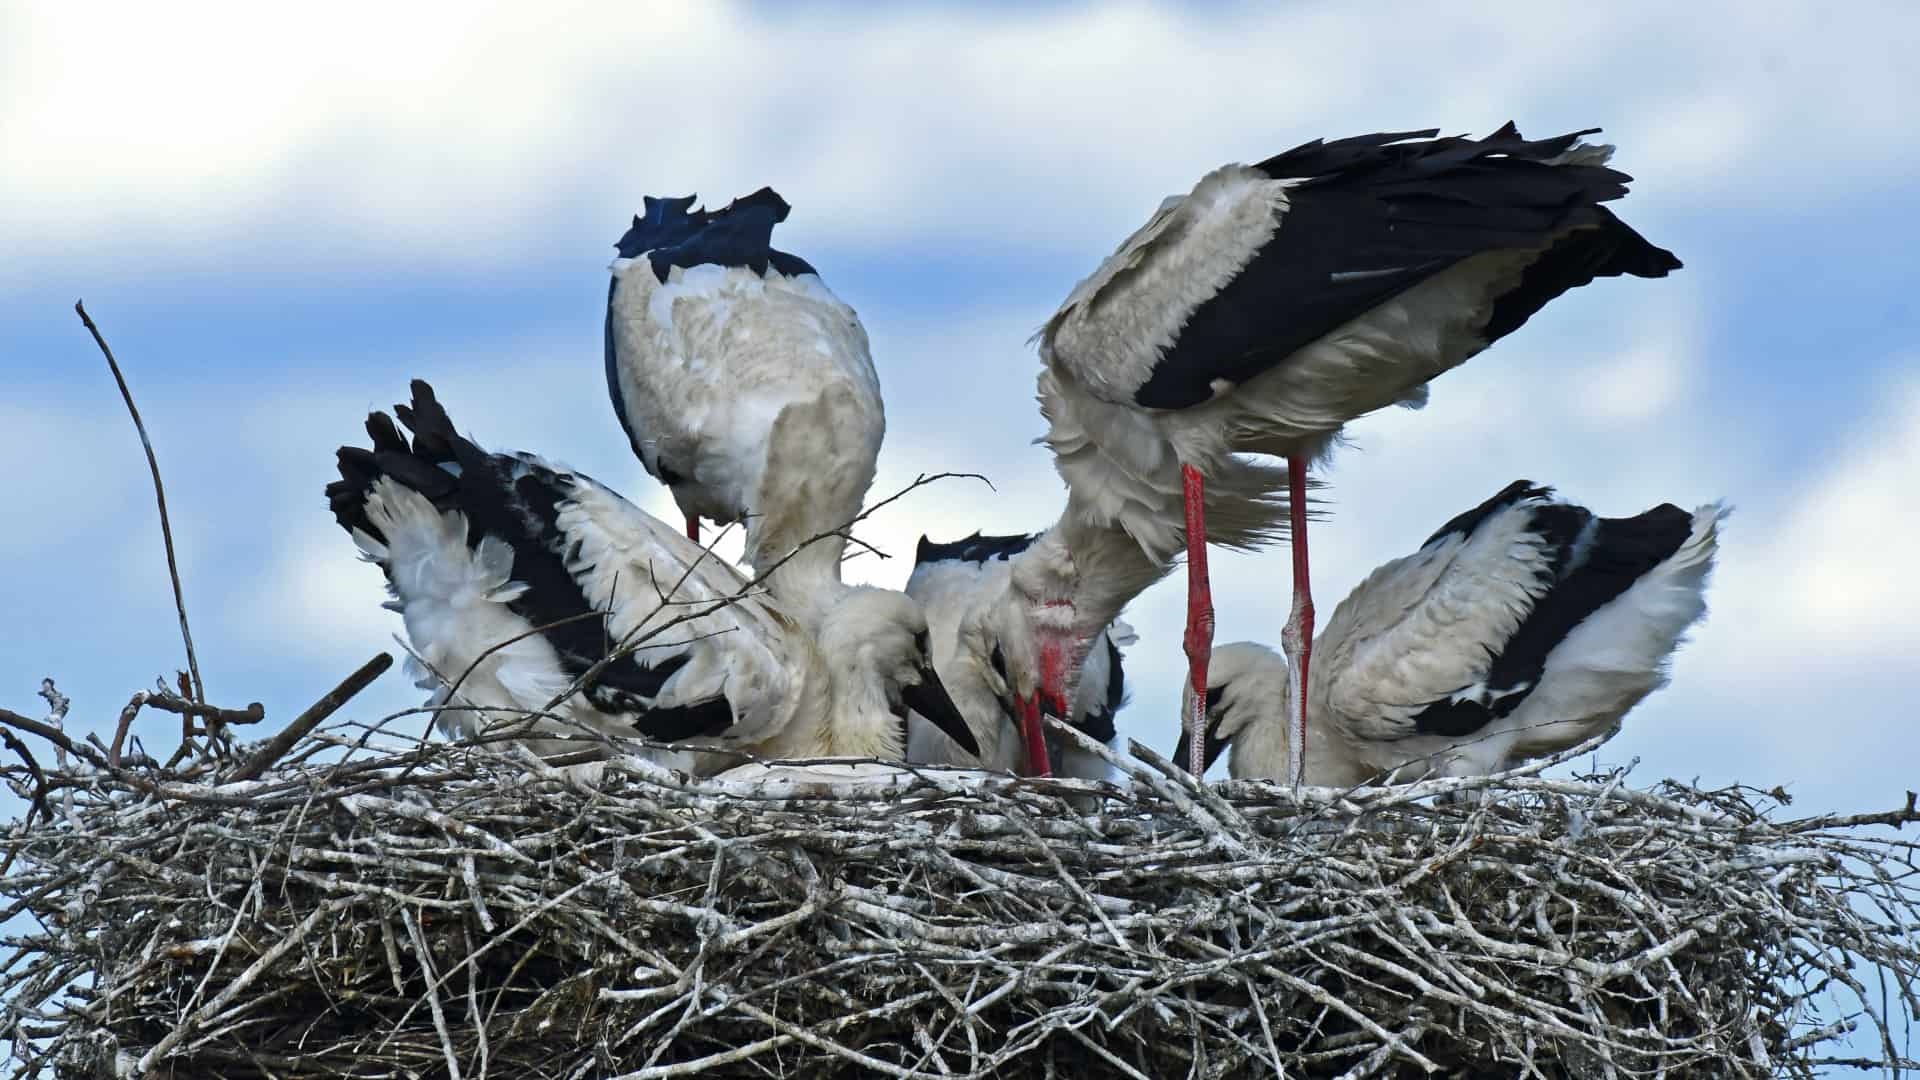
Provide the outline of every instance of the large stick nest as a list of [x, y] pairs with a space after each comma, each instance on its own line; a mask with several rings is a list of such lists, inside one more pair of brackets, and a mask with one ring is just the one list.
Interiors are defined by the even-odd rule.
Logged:
[[0, 984], [19, 1075], [238, 1077], [1109, 1076], [1249, 1075], [1283, 1066], [1286, 1076], [1810, 1076], [1837, 1063], [1914, 1065], [1899, 1043], [1920, 1005], [1914, 845], [1869, 823], [1903, 821], [1903, 813], [1779, 822], [1776, 801], [1753, 789], [1632, 788], [1619, 773], [1558, 781], [1534, 770], [1483, 780], [1299, 794], [1264, 782], [1199, 786], [1138, 747], [1113, 782], [1025, 781], [927, 769], [887, 791], [754, 797], [638, 762], [609, 764], [597, 777], [488, 747], [391, 742], [349, 723], [309, 734], [259, 780], [232, 782], [233, 766], [210, 754], [177, 770], [94, 757], [41, 778], [48, 813], [7, 833], [6, 916], [30, 912], [38, 927], [15, 938]]

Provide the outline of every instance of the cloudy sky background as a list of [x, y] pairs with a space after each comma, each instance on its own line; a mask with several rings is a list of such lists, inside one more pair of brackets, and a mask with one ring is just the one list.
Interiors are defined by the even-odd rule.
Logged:
[[[38, 680], [51, 674], [74, 700], [73, 730], [105, 732], [129, 693], [182, 663], [153, 504], [138, 445], [103, 363], [70, 309], [82, 296], [118, 351], [160, 454], [203, 673], [218, 703], [261, 701], [283, 722], [390, 640], [377, 570], [359, 563], [323, 506], [333, 449], [422, 375], [482, 442], [557, 456], [671, 518], [669, 501], [632, 459], [604, 397], [599, 334], [609, 248], [643, 195], [697, 192], [715, 204], [770, 183], [796, 207], [778, 242], [808, 259], [864, 318], [888, 396], [889, 430], [876, 495], [929, 470], [982, 470], [998, 488], [948, 484], [888, 507], [863, 535], [895, 557], [851, 564], [869, 581], [902, 584], [917, 536], [1036, 530], [1052, 519], [1063, 492], [1040, 448], [1029, 336], [1076, 281], [1161, 200], [1222, 161], [1255, 160], [1315, 136], [1426, 126], [1479, 134], [1510, 118], [1535, 137], [1598, 124], [1637, 182], [1622, 214], [1688, 265], [1666, 282], [1605, 281], [1563, 299], [1495, 349], [1437, 382], [1430, 408], [1362, 420], [1329, 471], [1332, 518], [1315, 532], [1315, 576], [1325, 611], [1366, 571], [1519, 475], [1550, 483], [1607, 514], [1724, 498], [1734, 502], [1708, 622], [1602, 760], [1642, 759], [1638, 777], [1786, 785], [1802, 811], [1883, 809], [1920, 780], [1912, 691], [1920, 611], [1920, 345], [1910, 291], [1920, 265], [1920, 140], [1908, 133], [1920, 85], [1904, 49], [1920, 37], [1920, 6], [1710, 3], [1403, 5], [981, 8], [594, 4], [339, 4], [320, 10], [236, 3], [142, 7], [65, 1], [0, 6], [0, 612], [0, 705], [38, 716]], [[1177, 722], [1182, 587], [1177, 577], [1139, 600], [1123, 733], [1165, 748]], [[1277, 640], [1290, 586], [1284, 550], [1214, 559], [1220, 640]], [[353, 706], [368, 717], [416, 703], [419, 693], [390, 674]]]
[[[999, 490], [954, 482], [885, 509], [863, 536], [895, 557], [850, 564], [874, 583], [902, 584], [917, 536], [1034, 530], [1050, 522], [1064, 493], [1039, 447], [1029, 336], [1078, 279], [1167, 195], [1225, 160], [1255, 160], [1315, 136], [1426, 126], [1479, 134], [1510, 118], [1535, 137], [1597, 124], [1636, 183], [1622, 215], [1688, 264], [1668, 281], [1605, 281], [1564, 298], [1498, 347], [1438, 381], [1429, 408], [1362, 420], [1328, 472], [1332, 516], [1313, 536], [1322, 611], [1375, 564], [1408, 551], [1441, 521], [1523, 475], [1608, 513], [1731, 500], [1710, 619], [1602, 760], [1643, 759], [1638, 775], [1786, 785], [1802, 811], [1883, 809], [1920, 780], [1912, 691], [1920, 611], [1920, 319], [1910, 298], [1920, 261], [1920, 140], [1907, 133], [1920, 85], [1904, 49], [1920, 37], [1920, 6], [1633, 2], [1598, 7], [1529, 2], [1446, 10], [1428, 5], [983, 8], [590, 4], [343, 4], [286, 15], [280, 5], [25, 3], [0, 7], [0, 498], [0, 705], [38, 716], [38, 680], [51, 674], [74, 700], [73, 729], [105, 732], [129, 693], [182, 663], [151, 493], [136, 437], [71, 303], [83, 296], [121, 358], [160, 455], [202, 669], [213, 699], [287, 719], [390, 640], [377, 570], [357, 562], [320, 498], [336, 447], [422, 375], [482, 442], [557, 456], [672, 520], [670, 502], [633, 461], [604, 395], [599, 332], [610, 246], [644, 194], [698, 193], [714, 204], [770, 183], [796, 207], [778, 242], [812, 262], [865, 320], [888, 398], [889, 430], [876, 495], [929, 470], [982, 470]], [[1170, 746], [1178, 698], [1182, 588], [1178, 577], [1138, 601], [1123, 734]], [[1289, 596], [1286, 554], [1214, 558], [1220, 640], [1276, 640]], [[354, 706], [369, 717], [415, 703], [419, 693], [390, 674]]]

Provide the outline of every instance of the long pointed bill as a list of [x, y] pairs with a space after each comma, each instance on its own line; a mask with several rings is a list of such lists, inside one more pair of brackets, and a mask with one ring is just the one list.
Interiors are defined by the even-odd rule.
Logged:
[[1068, 686], [1072, 680], [1074, 646], [1070, 633], [1042, 631], [1038, 647], [1038, 673], [1040, 685], [1024, 707], [1024, 722], [1028, 727], [1025, 736], [1032, 775], [1051, 776], [1050, 763], [1046, 749], [1041, 714], [1043, 706], [1062, 720], [1070, 715], [1068, 704]]
[[1048, 777], [1052, 776], [1049, 756], [1046, 748], [1041, 717], [1040, 694], [1015, 699], [1017, 715], [1025, 744], [1029, 776]]
[[918, 669], [919, 683], [901, 687], [901, 702], [932, 723], [974, 757], [980, 756], [980, 748], [969, 725], [932, 667], [924, 665]]
[[700, 516], [693, 514], [688, 514], [685, 518], [685, 526], [686, 536], [697, 544], [700, 540]]
[[[1212, 766], [1229, 744], [1228, 740], [1219, 739], [1218, 734], [1219, 720], [1206, 720], [1203, 715], [1202, 721], [1203, 739], [1202, 766], [1201, 775]], [[1187, 733], [1183, 730], [1178, 743], [1168, 759], [1177, 766], [1188, 769], [1191, 773]]]

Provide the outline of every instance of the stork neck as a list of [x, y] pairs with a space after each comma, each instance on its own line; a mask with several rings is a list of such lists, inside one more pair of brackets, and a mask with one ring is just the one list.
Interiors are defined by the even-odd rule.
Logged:
[[1066, 709], [1078, 696], [1082, 664], [1096, 636], [1120, 614], [1126, 604], [1171, 568], [1148, 557], [1134, 539], [1116, 525], [1095, 525], [1077, 511], [1070, 497], [1068, 511], [1015, 562], [1010, 589], [1025, 604], [1025, 617], [1034, 634], [1039, 680], [1047, 692], [1059, 695], [1058, 708]]
[[1077, 500], [1070, 495], [1067, 511], [1034, 547], [1044, 544], [1055, 548], [1060, 554], [1044, 562], [1043, 587], [1050, 589], [1066, 586], [1059, 596], [1073, 603], [1076, 633], [1085, 640], [1106, 627], [1137, 596], [1169, 573], [1173, 563], [1151, 558], [1130, 535], [1117, 525], [1093, 523], [1089, 516], [1078, 512]]
[[840, 566], [847, 544], [840, 536], [827, 536], [795, 547], [791, 544], [769, 544], [750, 524], [745, 557], [765, 588], [810, 629], [817, 628], [820, 620], [847, 588], [842, 579]]

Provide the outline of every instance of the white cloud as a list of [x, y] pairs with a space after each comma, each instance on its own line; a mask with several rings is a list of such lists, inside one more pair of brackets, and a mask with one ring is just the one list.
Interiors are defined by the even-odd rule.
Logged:
[[1920, 503], [1913, 497], [1920, 472], [1920, 379], [1907, 376], [1885, 387], [1879, 410], [1848, 442], [1823, 457], [1823, 464], [1774, 499], [1771, 527], [1759, 527], [1747, 559], [1723, 573], [1723, 580], [1741, 596], [1764, 600], [1741, 612], [1742, 621], [1762, 622], [1774, 649], [1764, 656], [1726, 657], [1744, 671], [1772, 670], [1774, 681], [1802, 678], [1814, 660], [1908, 668], [1920, 651], [1920, 625], [1912, 616], [1920, 607], [1920, 565], [1912, 557], [1920, 531]]
[[1660, 416], [1687, 395], [1698, 365], [1692, 326], [1669, 320], [1642, 331], [1623, 353], [1581, 368], [1577, 376], [1562, 383], [1584, 419], [1620, 430]]
[[557, 3], [532, 12], [510, 4], [336, 5], [323, 20], [296, 9], [231, 1], [151, 10], [88, 3], [15, 5], [0, 17], [0, 161], [0, 219], [15, 255], [93, 260], [166, 250], [186, 260], [225, 260], [243, 240], [255, 262], [357, 259], [375, 251], [412, 260], [506, 262], [537, 250], [597, 258], [639, 193], [694, 190], [719, 200], [772, 181], [797, 205], [794, 246], [910, 247], [962, 238], [991, 253], [1096, 249], [1129, 229], [1156, 200], [1225, 158], [1251, 158], [1314, 135], [1426, 124], [1481, 131], [1511, 115], [1536, 131], [1599, 122], [1623, 145], [1622, 164], [1644, 180], [1636, 214], [1654, 218], [1760, 204], [1790, 209], [1843, 188], [1888, 188], [1915, 162], [1915, 143], [1893, 137], [1916, 81], [1895, 43], [1920, 37], [1920, 10], [1900, 3], [1819, 7], [1634, 3], [1607, 10], [1515, 2], [1462, 8], [1158, 7], [1140, 4], [1040, 11], [911, 8], [883, 15], [816, 11], [770, 13], [736, 4]]
[[[224, 614], [237, 634], [264, 628], [279, 649], [329, 670], [364, 659], [403, 629], [398, 616], [378, 606], [382, 602], [380, 570], [354, 560], [352, 544], [339, 529], [307, 528], [292, 542], [283, 544], [261, 580], [250, 583], [255, 587], [235, 592]], [[275, 611], [276, 618], [262, 619], [262, 611]]]

